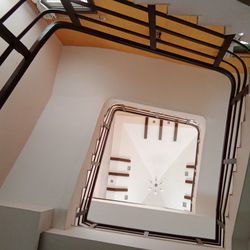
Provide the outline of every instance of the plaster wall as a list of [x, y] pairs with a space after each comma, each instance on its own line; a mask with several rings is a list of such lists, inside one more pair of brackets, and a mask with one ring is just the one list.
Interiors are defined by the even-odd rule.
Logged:
[[[49, 99], [51, 94], [62, 46], [60, 42], [53, 36], [39, 53], [5, 104], [0, 113], [0, 187], [11, 169], [28, 138], [38, 119]], [[25, 3], [10, 17], [3, 24], [17, 36], [33, 19], [36, 15], [28, 3]], [[0, 67], [0, 88], [2, 88], [19, 63], [20, 63], [23, 57], [17, 52], [13, 51], [6, 60]], [[45, 26], [45, 22], [43, 20], [36, 25], [21, 40], [29, 49], [36, 40]], [[0, 18], [18, 1], [13, 0], [1, 0]], [[0, 53], [4, 52], [8, 45], [5, 41], [0, 38]]]
[[101, 249], [108, 250], [112, 249], [117, 250], [117, 249], [122, 250], [143, 249], [154, 250], [214, 250], [214, 247], [205, 246], [196, 244], [190, 244], [186, 243], [163, 240], [149, 238], [149, 237], [118, 233], [110, 232], [102, 230], [96, 230], [85, 228], [72, 228], [65, 231], [53, 229], [43, 234], [39, 250], [65, 250], [72, 249], [79, 250], [83, 249], [83, 246], [90, 250], [97, 250]]
[[[207, 217], [203, 216], [195, 215], [191, 213], [186, 213], [182, 211], [178, 212], [154, 207], [146, 206], [141, 207], [140, 205], [114, 201], [93, 199], [91, 205], [90, 211], [88, 216], [88, 220], [93, 221], [97, 223], [118, 226], [128, 228], [133, 228], [157, 232], [179, 235], [192, 236], [212, 239], [216, 236], [214, 232], [215, 224], [214, 219], [208, 216]], [[116, 211], [112, 213], [109, 211]]]
[[[86, 156], [89, 152], [89, 147], [102, 106], [110, 97], [144, 104], [157, 107], [200, 115], [206, 118], [206, 133], [202, 161], [202, 170], [200, 174], [200, 180], [197, 185], [203, 196], [196, 199], [202, 199], [203, 207], [201, 211], [208, 209], [212, 216], [215, 212], [216, 199], [214, 195], [217, 191], [223, 139], [225, 124], [225, 119], [230, 88], [228, 79], [219, 73], [185, 65], [181, 65], [162, 60], [143, 57], [104, 49], [90, 48], [64, 47], [56, 77], [53, 95], [38, 121], [29, 139], [18, 158], [12, 170], [0, 191], [0, 199], [11, 201], [17, 201], [49, 206], [55, 208], [55, 227], [64, 227], [68, 208], [71, 206], [73, 197], [72, 217], [78, 203], [89, 160]], [[213, 183], [208, 180], [207, 176], [213, 176]], [[81, 169], [84, 164], [85, 168]]]
[[0, 203], [0, 221], [1, 219], [0, 228], [0, 246], [2, 250], [37, 250], [40, 236], [41, 232], [43, 232], [51, 228], [52, 221], [53, 215], [53, 210], [48, 208], [33, 206], [29, 206], [21, 204], [16, 204]]

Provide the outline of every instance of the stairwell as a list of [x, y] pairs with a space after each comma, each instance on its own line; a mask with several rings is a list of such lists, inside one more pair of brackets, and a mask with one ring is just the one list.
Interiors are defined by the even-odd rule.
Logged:
[[[39, 248], [40, 250], [65, 249], [82, 249], [83, 244], [89, 249], [155, 249], [153, 250], [162, 249], [188, 250], [199, 249], [215, 249], [212, 247], [203, 246], [201, 242], [195, 245], [172, 242], [167, 242], [163, 240], [149, 239], [146, 234], [142, 237], [103, 231], [92, 228], [71, 228], [68, 230], [61, 230], [51, 229], [42, 235]], [[247, 172], [247, 165], [249, 156], [250, 142], [248, 139], [250, 128], [250, 96], [246, 96], [246, 111], [241, 124], [241, 138], [237, 152], [237, 163], [234, 170], [230, 197], [228, 202], [226, 226], [226, 241], [225, 249], [231, 250], [232, 240], [233, 237], [233, 250], [241, 250], [237, 242], [237, 237], [235, 236], [234, 227], [238, 217], [237, 212], [240, 205], [245, 176]], [[145, 55], [149, 55], [144, 53], [132, 50], [123, 46], [115, 45], [110, 42], [104, 42], [103, 40], [95, 38], [89, 39], [91, 36], [69, 31], [61, 31], [57, 33], [57, 35], [64, 45], [91, 46], [109, 48]], [[195, 44], [185, 42], [180, 39], [177, 40], [170, 35], [162, 36], [162, 38], [171, 42], [175, 42], [179, 44], [193, 49]], [[199, 19], [195, 16], [178, 16], [178, 17], [191, 22], [197, 23]], [[224, 27], [220, 26], [210, 26], [211, 29], [222, 33], [224, 32]], [[99, 15], [95, 18], [109, 20], [109, 16]], [[171, 26], [171, 22], [166, 25], [167, 27], [173, 30], [179, 28]], [[207, 39], [198, 34], [193, 34], [195, 38]], [[160, 45], [159, 48], [169, 49], [167, 45]], [[191, 30], [182, 30], [183, 34], [187, 34]], [[216, 41], [208, 39], [211, 43], [221, 43]], [[178, 48], [169, 50], [178, 53]], [[216, 52], [212, 50], [208, 52], [214, 55]], [[159, 12], [163, 7], [164, 6], [159, 6]], [[148, 29], [144, 31], [148, 35]], [[202, 50], [202, 46], [198, 47]]]

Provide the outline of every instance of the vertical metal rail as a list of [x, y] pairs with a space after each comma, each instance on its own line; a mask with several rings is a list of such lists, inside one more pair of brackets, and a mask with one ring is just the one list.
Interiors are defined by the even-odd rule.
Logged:
[[155, 5], [149, 5], [148, 8], [148, 16], [149, 26], [150, 42], [150, 48], [154, 50], [156, 49], [156, 17], [155, 13], [156, 9], [155, 10]]

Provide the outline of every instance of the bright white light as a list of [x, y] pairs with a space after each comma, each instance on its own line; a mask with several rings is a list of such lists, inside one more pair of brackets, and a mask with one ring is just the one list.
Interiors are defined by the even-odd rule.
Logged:
[[245, 41], [241, 41], [239, 42], [245, 45], [248, 45], [249, 43]]
[[241, 32], [237, 34], [241, 37], [245, 35], [245, 33], [243, 32]]

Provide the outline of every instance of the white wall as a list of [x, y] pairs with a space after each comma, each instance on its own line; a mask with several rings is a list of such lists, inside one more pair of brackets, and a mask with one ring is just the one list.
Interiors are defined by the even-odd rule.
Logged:
[[[51, 94], [62, 45], [55, 37], [52, 37], [37, 56], [0, 112], [0, 187], [5, 179], [32, 131]], [[35, 13], [26, 2], [16, 13], [5, 22], [6, 27], [17, 35], [33, 20]], [[23, 57], [16, 52], [12, 52], [5, 62], [0, 66], [0, 87], [1, 89]], [[33, 28], [22, 40], [28, 48], [33, 44], [45, 26], [44, 20]], [[6, 13], [17, 1], [13, 0], [1, 0], [0, 17]], [[0, 54], [7, 48], [7, 44], [0, 37]]]
[[69, 250], [67, 249], [81, 250], [84, 248], [90, 250], [130, 250], [134, 249], [163, 250], [213, 250], [216, 248], [202, 245], [164, 240], [142, 236], [123, 233], [113, 232], [102, 230], [97, 230], [90, 228], [83, 228], [75, 227], [65, 231], [53, 229], [43, 235], [40, 246], [39, 250]]
[[[0, 199], [11, 200], [36, 204], [41, 204], [56, 208], [55, 215], [56, 226], [61, 227], [65, 224], [60, 215], [64, 217], [71, 202], [75, 187], [82, 165], [87, 154], [92, 136], [99, 113], [104, 102], [108, 99], [113, 97], [157, 107], [205, 116], [207, 128], [203, 153], [204, 170], [200, 175], [205, 180], [199, 184], [199, 190], [203, 193], [204, 201], [204, 208], [208, 205], [214, 206], [216, 200], [210, 194], [216, 192], [217, 186], [219, 164], [221, 160], [223, 136], [224, 132], [226, 109], [229, 93], [229, 82], [223, 75], [198, 68], [175, 64], [170, 62], [102, 49], [90, 48], [64, 47], [57, 74], [53, 94], [15, 165], [0, 191]], [[208, 182], [204, 176], [214, 176], [214, 183]], [[84, 174], [80, 175], [79, 189]]]
[[1, 219], [0, 228], [0, 244], [1, 250], [37, 250], [40, 236], [40, 233], [50, 229], [52, 224], [53, 213], [52, 209], [45, 208], [32, 206], [28, 206], [21, 204], [4, 204], [0, 203], [0, 221]]
[[[215, 221], [213, 218], [209, 217], [190, 214], [180, 211], [173, 211], [156, 207], [143, 206], [143, 208], [139, 205], [122, 202], [117, 202], [106, 200], [102, 200], [92, 199], [91, 205], [88, 216], [88, 220], [96, 223], [112, 225], [128, 228], [134, 228], [138, 229], [177, 235], [182, 235], [213, 239], [215, 238]], [[115, 211], [113, 213], [109, 211]]]

